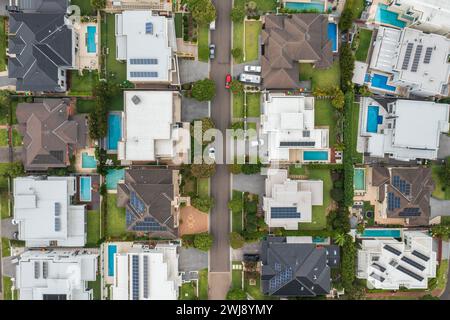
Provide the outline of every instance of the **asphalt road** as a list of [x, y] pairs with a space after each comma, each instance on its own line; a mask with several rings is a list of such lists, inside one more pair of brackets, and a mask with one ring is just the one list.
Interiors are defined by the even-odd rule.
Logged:
[[[210, 251], [209, 262], [209, 271], [214, 274], [210, 275], [209, 290], [210, 299], [224, 299], [229, 287], [231, 279], [230, 274], [230, 250], [229, 243], [230, 221], [230, 214], [227, 205], [229, 200], [230, 180], [230, 175], [225, 164], [216, 166], [216, 171], [215, 175], [211, 177], [211, 194], [215, 201], [215, 205], [210, 214], [210, 232], [214, 238], [214, 243]], [[231, 73], [231, 21], [230, 16], [232, 5], [232, 0], [213, 0], [217, 12], [216, 27], [216, 31], [211, 31], [211, 43], [216, 44], [216, 58], [210, 62], [210, 77], [216, 82], [216, 94], [211, 106], [211, 116], [217, 128], [224, 134], [231, 122], [230, 101], [230, 92], [224, 87], [226, 74]], [[225, 149], [223, 154], [226, 154]]]

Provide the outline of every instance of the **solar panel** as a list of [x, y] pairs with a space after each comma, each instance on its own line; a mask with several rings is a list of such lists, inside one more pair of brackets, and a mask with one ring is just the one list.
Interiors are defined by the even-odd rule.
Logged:
[[131, 191], [130, 194], [130, 204], [137, 213], [141, 214], [145, 211], [146, 207], [144, 203], [138, 196], [135, 191]]
[[280, 143], [280, 147], [286, 147], [303, 146], [315, 146], [315, 141], [283, 141], [281, 142]]
[[382, 266], [376, 263], [374, 263], [373, 262], [372, 267], [382, 272], [383, 272], [387, 269]]
[[412, 266], [421, 271], [424, 271], [425, 269], [425, 267], [424, 266], [409, 258], [405, 256], [404, 256], [400, 259], [403, 261], [407, 263]]
[[134, 59], [130, 59], [130, 64], [135, 65], [154, 65], [158, 64], [158, 59], [148, 58], [132, 58]]
[[388, 198], [387, 196], [388, 206], [388, 210], [392, 211], [393, 210], [397, 208], [400, 208], [400, 198], [393, 195], [395, 194], [391, 192], [388, 192]]
[[430, 63], [433, 50], [433, 48], [431, 47], [427, 47], [423, 63], [428, 64]]
[[412, 252], [412, 256], [413, 255], [423, 260], [423, 261], [427, 261], [425, 262], [429, 261], [430, 258], [427, 256], [415, 250], [413, 250]]
[[58, 232], [59, 231], [61, 231], [61, 219], [59, 217], [55, 217], [55, 221], [54, 230]]
[[419, 281], [422, 281], [424, 278], [420, 276], [406, 268], [400, 265], [396, 267], [398, 268], [397, 269], [402, 272]]
[[146, 32], [146, 34], [153, 34], [153, 23], [149, 22], [145, 24]]
[[47, 261], [43, 261], [43, 278], [46, 279], [48, 278], [48, 263]]
[[143, 284], [144, 298], [148, 298], [148, 268], [149, 266], [148, 261], [148, 257], [149, 256], [145, 255], [143, 257]]
[[34, 277], [35, 279], [39, 279], [40, 273], [40, 263], [37, 261], [35, 261], [34, 264]]
[[61, 204], [57, 202], [55, 202], [54, 205], [54, 210], [55, 216], [60, 216], [61, 208]]
[[401, 254], [401, 251], [400, 251], [393, 247], [389, 245], [384, 245], [384, 247], [383, 248], [388, 251], [398, 256], [402, 255]]
[[393, 179], [393, 185], [394, 187], [399, 188], [400, 182], [400, 177], [398, 176], [394, 176]]
[[369, 275], [373, 278], [381, 282], [384, 282], [385, 278], [373, 272]]
[[420, 216], [421, 214], [420, 208], [404, 208], [399, 214], [399, 216]]
[[293, 279], [293, 272], [292, 268], [289, 267], [284, 270], [279, 272], [273, 277], [269, 280], [269, 289], [273, 290], [277, 290], [278, 289]]
[[140, 221], [136, 222], [132, 229], [134, 231], [143, 232], [147, 232], [166, 231], [167, 227], [160, 224], [158, 221], [151, 217], [145, 217], [143, 221]]
[[413, 63], [411, 69], [412, 72], [417, 72], [418, 67], [422, 50], [423, 49], [423, 45], [418, 45], [415, 52]]
[[276, 262], [274, 266], [275, 271], [281, 271], [281, 264]]
[[280, 219], [285, 218], [297, 218], [297, 220], [301, 216], [299, 212], [297, 212], [297, 208], [295, 207], [272, 207], [271, 210], [271, 218], [276, 218]]
[[132, 299], [135, 300], [139, 300], [139, 256], [137, 255], [133, 255], [132, 258]]
[[158, 72], [144, 72], [140, 71], [142, 72], [130, 72], [130, 77], [135, 78], [154, 78], [158, 77]]
[[405, 53], [404, 59], [402, 65], [402, 70], [407, 70], [411, 56], [412, 51], [413, 47], [413, 43], [408, 43]]

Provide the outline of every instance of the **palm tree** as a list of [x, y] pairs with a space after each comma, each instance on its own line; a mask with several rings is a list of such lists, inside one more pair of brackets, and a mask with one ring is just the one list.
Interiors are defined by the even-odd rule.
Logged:
[[346, 240], [346, 235], [341, 233], [339, 233], [335, 235], [334, 240], [334, 241], [337, 245], [342, 246], [345, 244]]

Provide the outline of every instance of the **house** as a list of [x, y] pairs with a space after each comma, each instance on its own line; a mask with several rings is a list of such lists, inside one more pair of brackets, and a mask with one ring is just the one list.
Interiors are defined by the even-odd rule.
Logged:
[[8, 60], [8, 77], [17, 79], [16, 87], [18, 91], [49, 92], [65, 92], [67, 88], [67, 71], [78, 67], [75, 60], [78, 34], [74, 31], [71, 20], [66, 17], [66, 11], [68, 4], [68, 0], [53, 0], [21, 1], [15, 1], [18, 5], [14, 7], [9, 7]]
[[280, 15], [269, 14], [265, 16], [261, 37], [262, 41], [262, 53], [261, 60], [263, 83], [263, 87], [269, 89], [291, 89], [300, 87], [299, 78], [299, 63], [313, 63], [315, 68], [323, 69], [331, 66], [333, 62], [332, 42], [328, 37], [328, 16], [323, 14], [314, 14], [302, 13], [304, 14]]
[[411, 289], [427, 289], [429, 279], [436, 277], [436, 253], [432, 248], [432, 238], [424, 232], [418, 231], [404, 231], [401, 241], [391, 238], [382, 238], [366, 239], [362, 240], [361, 249], [358, 249], [357, 265], [357, 278], [367, 280], [367, 287], [371, 289], [398, 290], [402, 288]]
[[85, 147], [87, 143], [88, 135], [87, 121], [84, 115], [72, 115], [73, 111], [69, 99], [44, 99], [39, 102], [31, 103], [19, 103], [16, 110], [16, 114], [18, 123], [18, 129], [23, 138], [23, 149], [22, 156], [25, 169], [29, 171], [45, 171], [51, 168], [63, 168], [69, 166], [71, 157], [74, 155], [76, 149]]
[[125, 170], [125, 175], [124, 182], [118, 184], [117, 207], [126, 207], [126, 226], [129, 231], [148, 234], [150, 237], [167, 238], [171, 239], [178, 237], [178, 229], [180, 209], [179, 180], [179, 171], [165, 168], [135, 167]]
[[[339, 247], [335, 246], [317, 246], [312, 243], [304, 243], [297, 237], [268, 237], [262, 241], [261, 250], [262, 271], [261, 272], [261, 291], [266, 295], [281, 297], [313, 297], [329, 294], [331, 289], [331, 279], [330, 266], [326, 263], [331, 260], [338, 260], [339, 252]], [[333, 258], [328, 260], [328, 254]]]
[[106, 0], [106, 8], [109, 10], [123, 10], [132, 9], [136, 10], [137, 9], [144, 10], [161, 11], [172, 12], [172, 4], [170, 0], [123, 0], [119, 1], [115, 0]]
[[407, 22], [409, 27], [416, 28], [425, 32], [440, 34], [448, 37], [450, 34], [450, 26], [448, 22], [450, 19], [450, 2], [447, 0], [395, 0], [390, 3], [386, 9], [399, 14], [399, 18]]
[[314, 122], [315, 118], [314, 101], [314, 97], [296, 96], [291, 96], [282, 94], [270, 93], [265, 96], [261, 118], [261, 122], [262, 128], [261, 132], [267, 144], [267, 160], [270, 162], [288, 162], [292, 163], [299, 162], [329, 162], [329, 132], [328, 128], [316, 128]]
[[60, 251], [34, 251], [26, 251], [21, 254], [16, 269], [16, 277], [15, 286], [19, 293], [19, 300], [93, 300], [93, 290], [88, 288], [88, 281], [96, 281], [97, 277], [97, 271], [98, 255], [90, 252]]
[[178, 260], [177, 245], [159, 243], [153, 248], [146, 248], [141, 245], [134, 245], [127, 253], [116, 253], [114, 257], [114, 268], [116, 273], [114, 277], [114, 283], [112, 287], [112, 300], [177, 300], [179, 295], [179, 288], [181, 285], [181, 276], [178, 271]]
[[366, 77], [370, 89], [384, 93], [420, 96], [424, 97], [435, 96], [447, 96], [450, 71], [450, 39], [440, 35], [427, 33], [411, 28], [398, 29], [383, 27], [379, 27], [374, 44], [370, 65], [370, 74]]
[[287, 230], [298, 230], [298, 224], [312, 222], [312, 206], [323, 206], [323, 181], [319, 180], [292, 180], [288, 179], [288, 170], [274, 169], [268, 169], [267, 173], [267, 177], [265, 181], [265, 195], [263, 199], [263, 208], [265, 212], [265, 222], [271, 228], [283, 228]]
[[170, 91], [124, 91], [125, 109], [123, 115], [122, 138], [118, 143], [118, 158], [122, 163], [127, 164], [134, 162], [164, 161], [178, 164], [183, 163], [187, 163], [190, 155], [190, 138], [189, 123], [181, 123], [181, 100], [178, 93]]
[[27, 247], [84, 247], [87, 237], [86, 233], [87, 213], [85, 205], [74, 205], [72, 201], [77, 191], [76, 186], [76, 177], [36, 177], [30, 176], [28, 177], [21, 177], [13, 179], [13, 189], [14, 205], [13, 209], [14, 219], [18, 226], [18, 239], [25, 241]]
[[115, 15], [116, 55], [116, 59], [120, 61], [126, 61], [127, 67], [127, 80], [134, 82], [144, 82], [174, 84], [178, 84], [179, 82], [177, 71], [177, 61], [174, 52], [176, 52], [176, 41], [174, 23], [173, 19], [166, 16], [161, 16], [156, 12], [144, 10], [127, 10]]
[[376, 212], [376, 216], [380, 216], [386, 223], [401, 224], [409, 226], [427, 226], [429, 223], [431, 210], [430, 205], [431, 194], [434, 189], [434, 184], [431, 169], [424, 167], [388, 167], [374, 166], [372, 169], [372, 186], [377, 188], [377, 201], [379, 204], [377, 207], [379, 212]]
[[371, 157], [383, 157], [388, 156], [393, 159], [404, 161], [419, 159], [426, 159], [433, 160], [437, 159], [441, 134], [449, 132], [449, 115], [450, 105], [425, 101], [362, 97], [360, 103], [359, 124], [357, 146], [357, 151]]

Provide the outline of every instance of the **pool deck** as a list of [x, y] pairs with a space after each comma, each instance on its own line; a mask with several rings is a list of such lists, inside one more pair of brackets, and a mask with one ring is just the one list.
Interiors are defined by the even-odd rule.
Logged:
[[[76, 57], [80, 72], [84, 69], [97, 70], [99, 66], [99, 57], [98, 53], [100, 49], [99, 38], [99, 33], [100, 29], [97, 23], [93, 22], [82, 23], [76, 27], [76, 31], [77, 31], [79, 35], [79, 39], [78, 43], [79, 47], [78, 53]], [[95, 26], [96, 28], [95, 43], [96, 41], [96, 53], [89, 53], [87, 49], [86, 43], [86, 39], [87, 29], [88, 26]]]
[[104, 282], [107, 284], [113, 284], [114, 282], [114, 277], [110, 277], [108, 274], [108, 246], [111, 245], [116, 245], [117, 247], [117, 253], [124, 253], [129, 252], [133, 245], [133, 242], [107, 242], [102, 244], [101, 251], [102, 262], [103, 268]]

